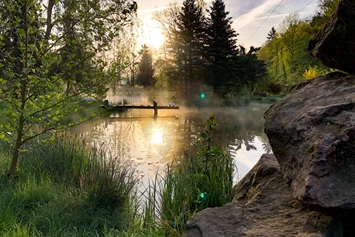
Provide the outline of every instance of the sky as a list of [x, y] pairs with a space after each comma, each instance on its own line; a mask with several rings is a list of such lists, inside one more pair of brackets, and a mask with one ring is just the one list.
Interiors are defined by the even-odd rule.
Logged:
[[[262, 45], [265, 41], [268, 33], [273, 25], [277, 30], [286, 16], [287, 16], [291, 13], [298, 12], [301, 18], [306, 18], [315, 14], [317, 8], [318, 0], [225, 0], [226, 10], [230, 12], [229, 15], [232, 19], [233, 23], [232, 26], [239, 35], [237, 38], [237, 43], [246, 47], [255, 46], [257, 47]], [[153, 12], [164, 9], [168, 4], [176, 2], [182, 4], [183, 0], [136, 0], [138, 7], [138, 16], [142, 21], [146, 28], [156, 28], [156, 25], [152, 25], [150, 20]], [[211, 4], [212, 0], [207, 0], [207, 6]]]

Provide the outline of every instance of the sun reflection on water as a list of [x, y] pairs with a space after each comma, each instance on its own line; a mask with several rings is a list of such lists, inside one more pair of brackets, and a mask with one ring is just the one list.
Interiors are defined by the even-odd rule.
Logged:
[[150, 144], [155, 144], [159, 145], [162, 144], [163, 140], [162, 133], [159, 129], [155, 129], [153, 132], [150, 142], [152, 143]]

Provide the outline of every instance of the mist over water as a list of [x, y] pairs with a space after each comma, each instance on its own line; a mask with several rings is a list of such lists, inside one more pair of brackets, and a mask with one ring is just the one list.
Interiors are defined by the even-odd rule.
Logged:
[[[97, 147], [101, 147], [111, 154], [118, 157], [123, 157], [132, 161], [137, 167], [137, 175], [142, 178], [143, 188], [148, 186], [149, 178], [152, 179], [157, 172], [163, 174], [167, 163], [176, 157], [181, 155], [194, 143], [205, 126], [207, 120], [212, 112], [216, 116], [217, 124], [214, 134], [214, 141], [215, 145], [221, 146], [228, 150], [233, 158], [236, 169], [235, 182], [239, 181], [254, 165], [258, 160], [262, 154], [270, 152], [268, 141], [264, 133], [264, 122], [263, 115], [270, 105], [266, 104], [251, 103], [250, 105], [236, 108], [203, 108], [187, 109], [181, 106], [179, 110], [158, 110], [158, 119], [154, 119], [154, 110], [131, 110], [121, 113], [112, 113], [110, 117], [100, 118], [81, 125], [74, 130], [74, 132], [83, 136], [88, 144]], [[144, 102], [142, 100], [138, 103], [139, 97], [137, 97], [137, 104]]]

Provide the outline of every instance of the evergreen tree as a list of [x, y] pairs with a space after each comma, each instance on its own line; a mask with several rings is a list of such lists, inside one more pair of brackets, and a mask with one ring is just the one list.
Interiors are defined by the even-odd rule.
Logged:
[[238, 34], [236, 32], [232, 27], [231, 17], [228, 17], [229, 12], [225, 11], [225, 5], [223, 0], [214, 0], [209, 11], [208, 27], [206, 41], [208, 55], [209, 71], [208, 83], [218, 92], [223, 96], [228, 93], [232, 85], [238, 83], [237, 78], [238, 74], [236, 70], [236, 57], [238, 52], [236, 44], [236, 38]]
[[275, 39], [277, 35], [276, 30], [273, 26], [268, 34], [267, 39], [270, 40]]
[[185, 85], [185, 96], [191, 96], [192, 94], [191, 88], [196, 88], [195, 84], [202, 80], [203, 76], [205, 62], [205, 58], [204, 54], [205, 50], [204, 46], [205, 32], [205, 18], [202, 11], [201, 5], [195, 0], [184, 0], [182, 9], [177, 18], [176, 22], [177, 26], [176, 33], [177, 43], [176, 52], [176, 63], [180, 77], [183, 81]]
[[153, 77], [154, 71], [152, 64], [152, 58], [151, 53], [148, 47], [149, 46], [143, 45], [142, 48], [141, 52], [142, 56], [139, 66], [139, 70], [137, 78], [137, 84], [146, 87], [154, 85], [154, 81]]
[[242, 86], [247, 86], [252, 91], [250, 92], [254, 92], [254, 87], [256, 83], [267, 75], [267, 71], [265, 62], [261, 60], [258, 60], [257, 52], [262, 48], [258, 47], [256, 48], [252, 46], [251, 46], [248, 53], [244, 47], [240, 46], [240, 51], [239, 58], [242, 74], [241, 72], [240, 81]]

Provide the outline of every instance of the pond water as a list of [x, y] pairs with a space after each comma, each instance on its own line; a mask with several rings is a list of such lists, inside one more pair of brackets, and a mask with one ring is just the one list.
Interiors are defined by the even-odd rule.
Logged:
[[212, 112], [216, 116], [217, 124], [214, 134], [214, 140], [215, 144], [223, 147], [228, 150], [233, 158], [236, 169], [234, 181], [237, 182], [250, 170], [259, 159], [262, 154], [271, 152], [268, 141], [263, 129], [264, 125], [263, 113], [271, 106], [267, 104], [252, 103], [247, 106], [235, 108], [219, 108], [187, 109], [181, 108], [178, 110], [159, 110], [158, 118], [154, 120], [154, 114], [153, 110], [132, 110], [121, 113], [112, 113], [110, 117], [101, 118], [83, 124], [75, 129], [75, 133], [77, 133], [84, 137], [87, 143], [97, 147], [102, 147], [115, 156], [131, 160], [137, 167], [137, 174], [142, 180], [143, 187], [147, 187], [149, 179], [153, 179], [156, 173], [163, 173], [167, 163], [183, 153], [190, 145], [194, 143], [205, 126], [207, 120]]

